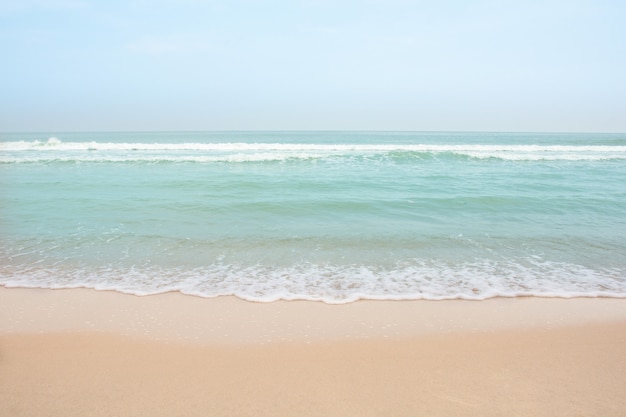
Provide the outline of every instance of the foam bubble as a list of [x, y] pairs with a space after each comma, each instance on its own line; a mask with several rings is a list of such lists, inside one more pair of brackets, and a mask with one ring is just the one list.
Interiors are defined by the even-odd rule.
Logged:
[[469, 144], [465, 145], [407, 144], [322, 144], [266, 143], [233, 142], [217, 143], [140, 143], [88, 142], [63, 142], [54, 136], [44, 142], [38, 141], [29, 142], [25, 141], [5, 142], [1, 145], [3, 150], [35, 150], [44, 147], [53, 147], [60, 151], [65, 150], [142, 151], [226, 151], [230, 152], [253, 151], [286, 151], [349, 152], [384, 152], [401, 151], [424, 152], [450, 152], [463, 153], [474, 152], [487, 154], [498, 152], [525, 153], [545, 153], [549, 152], [560, 153], [626, 153], [626, 146], [602, 145], [491, 145]]
[[281, 161], [289, 159], [306, 159], [330, 157], [344, 157], [403, 154], [416, 157], [429, 155], [439, 157], [454, 155], [483, 159], [492, 158], [506, 160], [528, 161], [547, 160], [569, 160], [574, 161], [591, 160], [626, 159], [626, 146], [616, 146], [602, 145], [597, 146], [533, 145], [446, 145], [420, 144], [301, 144], [279, 143], [122, 143], [100, 142], [63, 142], [53, 137], [44, 142], [39, 141], [29, 142], [7, 142], [0, 144], [0, 162], [7, 163], [56, 161], [99, 162], [123, 163], [128, 162], [248, 162]]
[[437, 261], [416, 261], [412, 264], [389, 269], [364, 265], [325, 265], [303, 264], [277, 268], [260, 265], [248, 266], [227, 265], [218, 263], [204, 267], [189, 268], [137, 267], [106, 267], [69, 269], [60, 265], [44, 267], [29, 265], [0, 268], [0, 284], [10, 287], [70, 288], [85, 287], [100, 290], [111, 290], [139, 295], [146, 295], [174, 291], [205, 297], [229, 295], [256, 302], [270, 302], [278, 300], [311, 300], [334, 304], [348, 303], [363, 299], [388, 300], [433, 300], [456, 299], [479, 300], [495, 297], [536, 296], [559, 297], [613, 297], [626, 298], [626, 279], [622, 270], [595, 270], [580, 265], [534, 260], [498, 262], [487, 259], [453, 265]]

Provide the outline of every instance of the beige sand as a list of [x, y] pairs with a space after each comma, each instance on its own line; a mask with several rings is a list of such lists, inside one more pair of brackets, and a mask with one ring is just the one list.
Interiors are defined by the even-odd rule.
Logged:
[[340, 306], [303, 302], [255, 304], [228, 297], [209, 300], [175, 294], [141, 297], [85, 290], [29, 290], [0, 288], [0, 416], [474, 416], [626, 416], [626, 300], [604, 299], [498, 299], [481, 302], [362, 302]]

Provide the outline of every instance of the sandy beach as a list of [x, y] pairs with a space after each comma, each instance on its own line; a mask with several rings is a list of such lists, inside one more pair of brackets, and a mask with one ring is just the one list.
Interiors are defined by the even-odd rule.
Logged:
[[441, 416], [626, 416], [626, 299], [570, 299], [524, 298], [479, 301], [365, 301], [342, 305], [307, 302], [252, 303], [229, 297], [206, 299], [173, 293], [142, 297], [82, 289], [64, 290], [12, 289], [0, 288], [0, 416], [413, 416], [418, 415]]

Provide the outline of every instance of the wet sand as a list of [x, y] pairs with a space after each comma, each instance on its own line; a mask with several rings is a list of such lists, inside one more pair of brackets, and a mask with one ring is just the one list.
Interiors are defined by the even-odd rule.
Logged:
[[144, 297], [88, 290], [37, 290], [0, 288], [0, 416], [391, 416], [569, 416], [574, 415], [623, 416], [626, 409], [626, 299], [557, 299], [523, 298], [480, 301], [364, 301], [341, 306], [310, 302], [250, 303], [230, 297], [204, 299], [175, 293]]

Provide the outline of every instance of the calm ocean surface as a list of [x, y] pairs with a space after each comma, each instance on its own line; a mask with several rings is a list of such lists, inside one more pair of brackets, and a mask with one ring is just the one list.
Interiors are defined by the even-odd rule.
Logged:
[[140, 295], [174, 291], [209, 297], [228, 294], [255, 301], [303, 299], [340, 303], [363, 299], [482, 299], [498, 296], [595, 296], [626, 297], [626, 134], [546, 134], [373, 132], [191, 132], [109, 133], [0, 133], [0, 285], [11, 287], [73, 288], [84, 287], [121, 291]]

